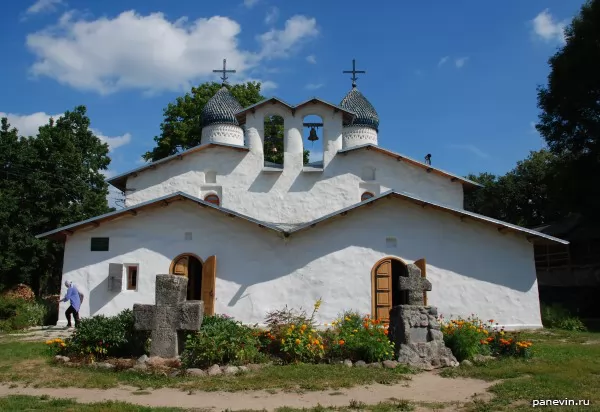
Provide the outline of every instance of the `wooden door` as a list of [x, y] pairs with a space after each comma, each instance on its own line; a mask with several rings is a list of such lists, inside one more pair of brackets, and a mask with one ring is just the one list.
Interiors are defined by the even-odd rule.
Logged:
[[[421, 270], [421, 277], [426, 278], [426, 262], [425, 258], [421, 258], [413, 263]], [[427, 306], [427, 292], [423, 290], [423, 301], [425, 306]]]
[[205, 261], [202, 268], [202, 283], [201, 290], [202, 300], [204, 303], [204, 315], [214, 315], [215, 299], [216, 275], [216, 264], [217, 266], [216, 256], [210, 256]]
[[188, 277], [189, 260], [189, 256], [183, 256], [176, 261], [173, 268], [173, 274]]
[[385, 260], [378, 265], [373, 276], [373, 316], [378, 320], [385, 324], [389, 323], [390, 310], [392, 306], [392, 269], [391, 260]]

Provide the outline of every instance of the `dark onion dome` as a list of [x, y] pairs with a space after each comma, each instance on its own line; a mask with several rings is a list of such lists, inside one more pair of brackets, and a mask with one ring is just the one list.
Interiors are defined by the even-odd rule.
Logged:
[[349, 126], [353, 125], [358, 126], [363, 126], [375, 129], [377, 132], [379, 124], [379, 118], [376, 111], [372, 105], [357, 88], [353, 87], [343, 99], [340, 104], [341, 107], [352, 112], [356, 115], [352, 123], [344, 123], [344, 126]]
[[202, 127], [217, 124], [228, 124], [239, 125], [237, 120], [235, 114], [243, 109], [239, 102], [235, 99], [226, 86], [223, 86], [206, 104], [203, 109], [201, 114], [202, 118]]

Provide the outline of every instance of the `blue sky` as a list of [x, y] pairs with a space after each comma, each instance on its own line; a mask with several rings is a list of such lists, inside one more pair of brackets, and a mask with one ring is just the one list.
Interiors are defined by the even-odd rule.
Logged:
[[317, 1], [238, 0], [234, 1], [84, 0], [31, 0], [4, 4], [0, 40], [4, 63], [0, 67], [0, 116], [5, 116], [26, 135], [32, 133], [52, 115], [57, 115], [80, 104], [87, 106], [94, 131], [111, 145], [110, 176], [140, 166], [140, 155], [154, 147], [153, 137], [158, 134], [164, 107], [198, 83], [219, 78], [211, 71], [221, 66], [223, 57], [228, 59], [228, 66], [239, 71], [229, 81], [261, 80], [267, 86], [263, 93], [295, 104], [315, 95], [337, 105], [351, 86], [350, 76], [341, 72], [350, 69], [353, 57], [367, 74], [359, 75], [358, 86], [380, 114], [379, 145], [420, 160], [431, 152], [433, 165], [461, 175], [483, 172], [504, 173], [544, 143], [532, 126], [537, 119], [536, 86], [545, 83], [548, 72], [547, 60], [563, 43], [562, 29], [579, 10], [584, 0], [514, 0], [502, 3], [466, 1]]

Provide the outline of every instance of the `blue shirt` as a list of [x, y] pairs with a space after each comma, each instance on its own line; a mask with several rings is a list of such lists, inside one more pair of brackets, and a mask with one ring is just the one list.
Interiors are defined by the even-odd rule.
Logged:
[[69, 299], [71, 306], [78, 312], [79, 312], [81, 303], [79, 293], [75, 286], [70, 286], [67, 291], [67, 293], [64, 299], [63, 298], [63, 302], [65, 302]]

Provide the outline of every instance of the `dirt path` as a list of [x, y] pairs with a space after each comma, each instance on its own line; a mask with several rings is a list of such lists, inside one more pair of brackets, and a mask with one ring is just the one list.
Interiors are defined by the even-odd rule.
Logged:
[[271, 411], [280, 407], [310, 408], [318, 405], [327, 406], [348, 406], [351, 400], [371, 404], [389, 400], [406, 400], [418, 402], [464, 403], [470, 401], [474, 395], [484, 399], [490, 399], [490, 394], [485, 391], [495, 383], [478, 380], [458, 378], [453, 379], [443, 378], [436, 373], [428, 372], [412, 376], [412, 380], [393, 385], [372, 385], [347, 389], [307, 392], [303, 394], [282, 392], [270, 393], [264, 391], [230, 392], [195, 392], [190, 394], [181, 390], [165, 388], [147, 391], [139, 391], [135, 388], [95, 389], [65, 388], [60, 389], [21, 387], [10, 388], [5, 385], [0, 386], [0, 396], [15, 395], [30, 395], [37, 396], [46, 395], [56, 398], [72, 398], [81, 403], [90, 403], [111, 400], [121, 401], [144, 406], [154, 406], [211, 409], [215, 411], [250, 409]]
[[42, 327], [33, 327], [18, 333], [4, 334], [0, 335], [0, 342], [13, 340], [35, 342], [42, 342], [51, 339], [60, 338], [64, 339], [71, 336], [74, 330], [75, 329], [68, 329], [64, 327], [48, 326]]

